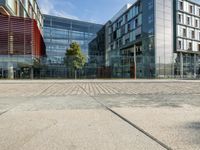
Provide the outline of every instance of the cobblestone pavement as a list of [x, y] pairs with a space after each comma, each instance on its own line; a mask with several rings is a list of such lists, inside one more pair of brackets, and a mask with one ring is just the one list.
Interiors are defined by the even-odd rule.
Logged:
[[200, 150], [200, 144], [200, 81], [161, 80], [140, 80], [136, 81], [130, 80], [77, 80], [79, 81], [51, 80], [44, 81], [0, 81], [0, 86], [1, 90], [0, 95], [0, 150], [24, 150], [28, 149], [33, 150], [37, 147], [37, 150], [46, 150], [67, 149], [72, 150], [77, 149], [96, 150], [107, 149], [111, 150], [114, 149], [132, 149], [145, 149], [164, 149], [169, 148], [173, 149]]

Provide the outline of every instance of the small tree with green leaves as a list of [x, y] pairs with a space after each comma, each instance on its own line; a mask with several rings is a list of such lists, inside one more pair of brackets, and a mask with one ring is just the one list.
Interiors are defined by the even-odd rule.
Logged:
[[86, 62], [86, 58], [84, 54], [82, 52], [79, 44], [75, 42], [73, 42], [69, 45], [71, 46], [66, 50], [65, 58], [64, 62], [65, 60], [65, 64], [67, 68], [71, 70], [71, 72], [75, 78], [76, 80], [77, 76], [77, 70], [82, 69], [84, 66]]

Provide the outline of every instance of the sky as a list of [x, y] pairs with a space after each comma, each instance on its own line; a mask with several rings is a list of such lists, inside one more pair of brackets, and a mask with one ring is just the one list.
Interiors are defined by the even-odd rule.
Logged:
[[105, 23], [115, 15], [125, 4], [134, 2], [134, 0], [38, 0], [39, 5], [42, 12], [42, 13], [47, 14], [63, 17], [85, 21], [101, 24]]

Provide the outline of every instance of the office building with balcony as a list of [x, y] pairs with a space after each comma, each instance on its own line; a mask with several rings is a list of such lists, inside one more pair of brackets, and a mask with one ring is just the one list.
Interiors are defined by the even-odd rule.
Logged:
[[42, 34], [43, 18], [39, 8], [36, 0], [0, 0], [0, 59], [0, 78], [33, 78], [34, 74], [34, 66], [35, 64], [39, 65], [43, 60], [43, 57], [45, 57], [45, 46]]
[[189, 76], [198, 76], [200, 71], [199, 65], [200, 61], [199, 62], [200, 48], [200, 2], [193, 0], [179, 0], [173, 3], [175, 8], [174, 13], [175, 14], [174, 23], [174, 51], [177, 54], [175, 68], [175, 73], [182, 76], [182, 77]]
[[199, 73], [199, 52], [200, 48], [199, 33], [199, 3], [189, 0], [138, 0], [133, 4], [127, 4], [111, 19], [106, 24], [105, 35], [104, 39], [106, 41], [105, 52], [106, 67], [110, 67], [112, 77], [117, 78], [133, 78], [137, 76], [139, 78], [150, 78], [165, 77], [163, 78], [178, 76], [184, 77], [185, 76], [196, 77]]

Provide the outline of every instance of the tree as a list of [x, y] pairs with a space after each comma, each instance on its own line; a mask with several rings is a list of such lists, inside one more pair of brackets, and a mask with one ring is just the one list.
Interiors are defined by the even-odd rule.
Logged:
[[69, 45], [71, 46], [66, 50], [65, 58], [64, 62], [65, 61], [66, 68], [67, 67], [72, 70], [70, 71], [75, 74], [74, 75], [74, 76], [76, 80], [77, 75], [77, 71], [78, 69], [82, 69], [84, 66], [86, 62], [86, 60], [85, 56], [82, 52], [79, 44], [75, 42], [73, 42]]

